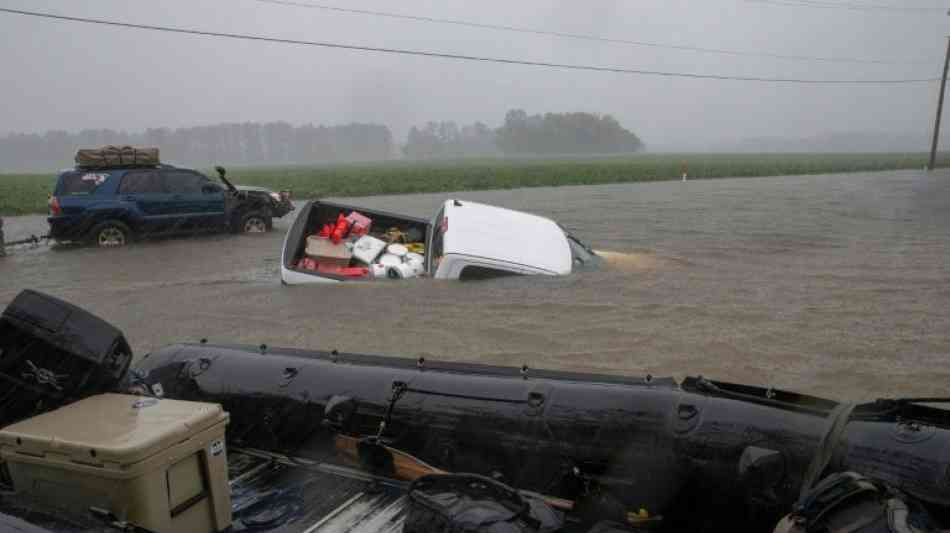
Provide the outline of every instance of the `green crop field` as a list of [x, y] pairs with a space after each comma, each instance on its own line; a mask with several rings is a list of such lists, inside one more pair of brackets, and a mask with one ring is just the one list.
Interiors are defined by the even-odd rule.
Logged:
[[0, 175], [0, 215], [19, 215], [46, 212], [48, 195], [51, 191], [55, 181], [54, 177], [50, 175], [32, 175], [10, 174], [8, 175]]
[[[229, 175], [235, 183], [268, 187], [275, 190], [290, 189], [296, 199], [336, 196], [353, 196], [567, 185], [579, 185], [679, 179], [684, 161], [691, 179], [833, 173], [901, 169], [922, 169], [926, 161], [926, 154], [653, 154], [619, 157], [534, 160], [530, 159], [508, 160], [495, 159], [429, 162], [412, 162], [396, 161], [376, 163], [322, 166], [243, 167], [229, 169]], [[0, 174], [0, 215], [15, 215], [45, 212], [47, 199], [54, 183], [53, 174]], [[939, 166], [950, 166], [950, 157], [940, 157]]]

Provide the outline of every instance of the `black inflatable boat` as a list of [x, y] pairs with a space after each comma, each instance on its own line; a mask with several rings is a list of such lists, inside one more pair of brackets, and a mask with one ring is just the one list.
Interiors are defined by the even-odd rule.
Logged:
[[[900, 398], [855, 405], [789, 392], [694, 377], [678, 382], [670, 378], [611, 376], [319, 351], [199, 343], [170, 345], [144, 356], [125, 373], [130, 350], [118, 331], [77, 308], [38, 293], [26, 292], [7, 309], [0, 324], [2, 423], [6, 425], [90, 394], [111, 390], [158, 398], [217, 403], [231, 415], [227, 434], [234, 530], [273, 531], [494, 531], [770, 531], [777, 527], [790, 531], [936, 531], [950, 526], [950, 414], [941, 398]], [[25, 520], [53, 531], [133, 524], [91, 517], [72, 517], [65, 527], [34, 503], [18, 501], [15, 486], [0, 501], [5, 521]]]

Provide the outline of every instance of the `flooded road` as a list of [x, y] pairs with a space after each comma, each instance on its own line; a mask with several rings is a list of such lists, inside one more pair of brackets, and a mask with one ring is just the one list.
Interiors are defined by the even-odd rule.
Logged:
[[[556, 219], [597, 249], [608, 251], [609, 269], [562, 278], [517, 278], [467, 283], [424, 280], [333, 286], [284, 287], [278, 277], [280, 245], [290, 220], [277, 221], [275, 232], [261, 236], [214, 236], [144, 243], [122, 250], [19, 248], [0, 262], [0, 307], [25, 287], [45, 291], [85, 307], [122, 328], [139, 355], [169, 342], [200, 340], [306, 347], [602, 372], [685, 376], [694, 374], [853, 399], [905, 394], [950, 395], [950, 172], [909, 171], [825, 176], [731, 179], [363, 198], [352, 203], [428, 217], [447, 196], [533, 211]], [[6, 217], [7, 240], [46, 231], [44, 217]]]

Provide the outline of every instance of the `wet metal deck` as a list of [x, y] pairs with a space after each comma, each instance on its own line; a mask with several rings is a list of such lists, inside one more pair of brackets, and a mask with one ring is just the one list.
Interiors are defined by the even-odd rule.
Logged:
[[259, 532], [286, 533], [395, 533], [401, 531], [406, 509], [404, 485], [398, 482], [376, 481], [371, 476], [341, 465], [288, 457], [251, 450], [231, 450], [229, 460], [231, 467], [232, 506], [234, 510], [235, 530], [246, 528]]

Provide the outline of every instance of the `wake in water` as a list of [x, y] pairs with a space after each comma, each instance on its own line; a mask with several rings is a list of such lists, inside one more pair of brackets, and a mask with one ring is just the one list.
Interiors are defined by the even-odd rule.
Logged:
[[686, 260], [673, 257], [662, 257], [652, 252], [620, 252], [600, 250], [595, 250], [596, 254], [605, 260], [606, 268], [610, 270], [622, 272], [639, 272], [669, 268], [676, 266], [684, 266], [687, 264]]

